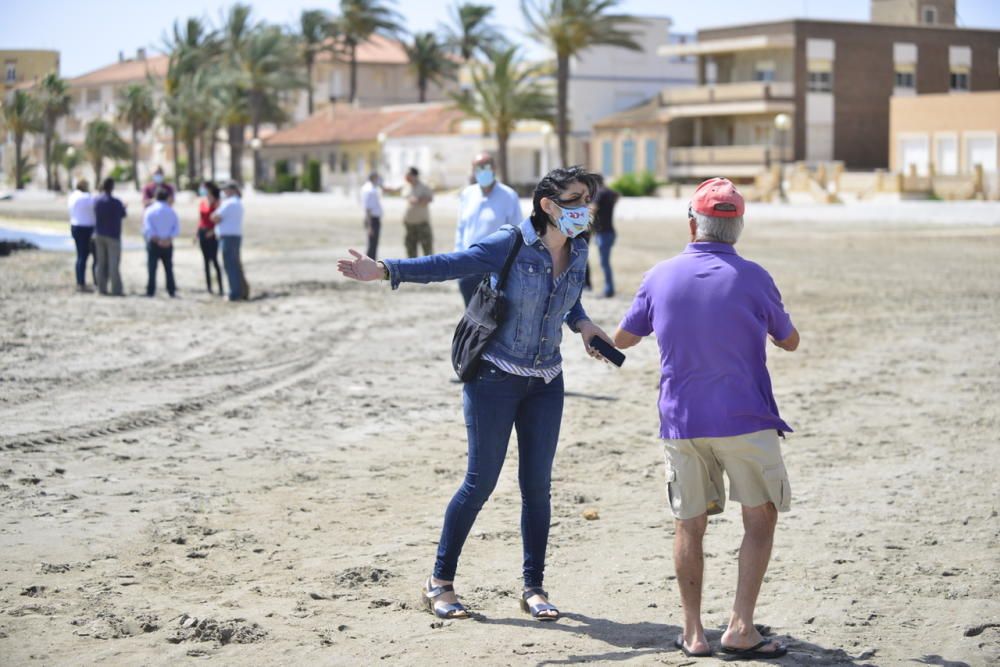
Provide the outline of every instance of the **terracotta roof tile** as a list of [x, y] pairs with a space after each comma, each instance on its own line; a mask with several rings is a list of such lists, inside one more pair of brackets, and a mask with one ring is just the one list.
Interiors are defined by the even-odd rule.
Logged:
[[464, 117], [461, 112], [445, 104], [433, 103], [421, 105], [404, 105], [375, 108], [357, 108], [347, 105], [335, 105], [318, 111], [298, 124], [275, 133], [264, 141], [264, 145], [269, 147], [308, 146], [375, 141], [380, 133], [395, 137], [453, 133], [457, 123]]
[[76, 87], [144, 81], [147, 77], [147, 73], [157, 77], [164, 77], [167, 71], [169, 59], [166, 55], [153, 55], [141, 60], [130, 60], [115, 63], [68, 80], [68, 84], [72, 87]]
[[[401, 42], [374, 33], [370, 39], [359, 44], [357, 48], [357, 58], [359, 63], [382, 64], [408, 64], [409, 60], [405, 50]], [[329, 61], [335, 56], [326, 50], [317, 59], [321, 61]], [[337, 59], [346, 62], [347, 57], [338, 53]]]

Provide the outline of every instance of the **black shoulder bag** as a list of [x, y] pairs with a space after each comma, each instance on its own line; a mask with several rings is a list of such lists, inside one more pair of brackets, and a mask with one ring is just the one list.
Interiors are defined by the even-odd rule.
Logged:
[[509, 252], [495, 288], [490, 285], [490, 277], [487, 273], [472, 297], [462, 318], [456, 328], [452, 343], [452, 362], [454, 370], [461, 381], [468, 382], [475, 378], [483, 350], [502, 322], [505, 314], [505, 300], [503, 289], [512, 264], [522, 244], [522, 235], [519, 228], [515, 227], [513, 246]]

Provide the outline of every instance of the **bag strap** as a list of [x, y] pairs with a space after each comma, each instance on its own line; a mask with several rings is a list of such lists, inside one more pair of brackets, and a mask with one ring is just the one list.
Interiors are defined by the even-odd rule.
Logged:
[[497, 290], [502, 290], [514, 260], [523, 242], [521, 230], [515, 225], [514, 243], [506, 258], [505, 263], [498, 277]]

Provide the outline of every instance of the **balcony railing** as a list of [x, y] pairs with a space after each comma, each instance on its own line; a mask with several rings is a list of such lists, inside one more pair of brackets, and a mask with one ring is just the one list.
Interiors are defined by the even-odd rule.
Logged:
[[660, 94], [661, 104], [667, 106], [673, 105], [704, 104], [744, 101], [751, 101], [781, 99], [785, 100], [793, 98], [794, 87], [792, 82], [738, 82], [683, 88], [665, 89]]
[[771, 161], [783, 160], [788, 161], [792, 159], [792, 146], [781, 147], [764, 145], [736, 145], [734, 146], [672, 147], [668, 150], [669, 162], [673, 166], [746, 165], [764, 165]]

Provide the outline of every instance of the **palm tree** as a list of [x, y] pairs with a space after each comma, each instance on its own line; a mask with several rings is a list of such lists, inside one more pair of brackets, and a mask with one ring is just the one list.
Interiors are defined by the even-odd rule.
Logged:
[[554, 100], [549, 91], [537, 80], [549, 73], [543, 66], [529, 66], [520, 58], [516, 45], [493, 53], [493, 62], [475, 65], [472, 70], [473, 90], [451, 95], [457, 107], [468, 115], [479, 119], [496, 134], [498, 148], [497, 163], [501, 180], [508, 181], [507, 158], [507, 149], [509, 138], [519, 120], [539, 120], [552, 123]]
[[44, 143], [44, 161], [46, 176], [46, 189], [53, 190], [53, 174], [51, 154], [53, 140], [55, 133], [55, 125], [59, 118], [69, 113], [71, 104], [71, 97], [68, 91], [67, 83], [55, 73], [49, 73], [41, 80], [38, 100], [42, 116]]
[[238, 3], [233, 5], [223, 19], [223, 25], [220, 31], [220, 49], [219, 66], [215, 93], [221, 104], [221, 116], [226, 127], [230, 158], [230, 177], [242, 184], [242, 160], [246, 126], [251, 121], [248, 101], [244, 86], [244, 78], [241, 71], [241, 60], [251, 36], [260, 26], [252, 17], [251, 6]]
[[[174, 177], [180, 187], [179, 145], [183, 139], [187, 153], [189, 183], [193, 183], [197, 166], [196, 139], [198, 135], [198, 122], [196, 116], [202, 113], [203, 104], [196, 99], [197, 95], [204, 93], [205, 89], [193, 81], [196, 77], [205, 76], [204, 71], [217, 60], [221, 51], [221, 45], [217, 34], [209, 29], [201, 18], [191, 17], [182, 24], [174, 22], [171, 36], [164, 38], [165, 50], [169, 55], [168, 71], [166, 77], [163, 116], [165, 123], [171, 128], [174, 166]], [[249, 8], [241, 5], [235, 5], [233, 11], [239, 10], [245, 22], [249, 15]]]
[[130, 153], [128, 146], [111, 123], [103, 120], [95, 120], [88, 124], [84, 142], [84, 151], [93, 168], [95, 176], [95, 186], [99, 186], [103, 172], [103, 162], [105, 158], [122, 159], [128, 158]]
[[50, 156], [52, 163], [52, 183], [54, 191], [61, 191], [60, 170], [60, 166], [64, 165], [69, 154], [75, 154], [75, 148], [70, 152], [71, 144], [61, 141], [56, 134], [53, 139]]
[[341, 15], [336, 22], [337, 29], [347, 53], [350, 65], [350, 84], [349, 101], [354, 103], [357, 91], [357, 47], [376, 33], [394, 37], [403, 33], [402, 18], [389, 4], [394, 4], [394, 0], [387, 0], [385, 5], [379, 0], [340, 0]]
[[457, 65], [433, 32], [422, 32], [414, 35], [412, 44], [403, 45], [409, 59], [411, 68], [416, 75], [420, 102], [425, 102], [428, 84], [432, 82], [439, 83], [444, 79], [451, 79], [455, 77]]
[[[241, 86], [246, 91], [253, 140], [259, 139], [260, 124], [270, 120], [280, 120], [284, 115], [276, 101], [281, 92], [302, 87], [305, 83], [294, 75], [298, 59], [294, 41], [279, 26], [265, 25], [252, 33], [246, 43], [244, 51], [239, 55]], [[263, 175], [258, 151], [254, 150], [254, 187], [261, 187]]]
[[24, 174], [28, 162], [22, 157], [23, 138], [30, 133], [36, 133], [42, 129], [42, 114], [37, 100], [23, 90], [16, 90], [6, 103], [2, 104], [2, 126], [13, 136], [15, 153], [14, 161], [15, 189], [24, 189]]
[[490, 5], [482, 5], [466, 2], [454, 6], [451, 11], [451, 25], [444, 27], [445, 41], [451, 50], [461, 56], [463, 61], [468, 62], [477, 51], [486, 55], [507, 46], [507, 42], [503, 35], [491, 24], [490, 20], [495, 8]]
[[310, 115], [314, 112], [314, 96], [312, 76], [315, 59], [323, 51], [329, 49], [335, 32], [334, 22], [328, 12], [321, 10], [303, 10], [300, 16], [299, 32], [298, 36], [302, 50], [302, 57], [306, 70], [307, 94], [307, 108]]
[[147, 85], [134, 83], [129, 85], [120, 93], [119, 104], [119, 120], [129, 123], [131, 131], [131, 165], [134, 184], [137, 191], [141, 188], [138, 171], [138, 154], [139, 150], [138, 135], [146, 131], [151, 127], [156, 115], [156, 110], [152, 90]]
[[563, 164], [568, 164], [568, 122], [567, 113], [570, 58], [593, 46], [606, 45], [639, 51], [643, 49], [633, 38], [633, 34], [623, 28], [641, 21], [633, 16], [608, 13], [619, 4], [620, 0], [521, 0], [522, 12], [534, 36], [547, 44], [556, 57], [557, 101], [557, 129], [560, 159]]

